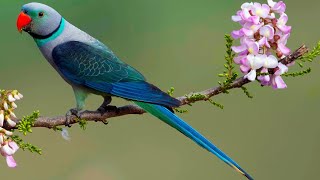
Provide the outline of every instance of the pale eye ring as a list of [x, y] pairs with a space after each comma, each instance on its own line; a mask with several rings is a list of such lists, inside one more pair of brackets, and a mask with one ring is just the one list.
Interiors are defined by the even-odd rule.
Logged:
[[44, 15], [44, 13], [43, 12], [39, 12], [38, 15], [39, 17], [43, 17]]

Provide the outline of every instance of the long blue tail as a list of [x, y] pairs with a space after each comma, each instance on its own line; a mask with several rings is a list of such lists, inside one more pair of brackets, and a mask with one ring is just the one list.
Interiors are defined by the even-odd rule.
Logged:
[[226, 163], [240, 173], [246, 177], [250, 180], [254, 179], [247, 173], [234, 161], [214, 145], [202, 135], [185, 122], [173, 113], [163, 106], [141, 102], [137, 102], [135, 101], [136, 104], [151, 114], [157, 117], [169, 125], [176, 129], [189, 138], [210, 152], [217, 156]]

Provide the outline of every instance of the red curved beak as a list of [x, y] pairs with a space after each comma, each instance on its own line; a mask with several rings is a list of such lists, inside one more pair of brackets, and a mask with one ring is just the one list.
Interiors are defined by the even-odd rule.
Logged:
[[20, 33], [22, 33], [23, 28], [30, 24], [31, 20], [32, 21], [31, 17], [26, 14], [23, 12], [21, 12], [18, 17], [17, 22], [17, 28]]

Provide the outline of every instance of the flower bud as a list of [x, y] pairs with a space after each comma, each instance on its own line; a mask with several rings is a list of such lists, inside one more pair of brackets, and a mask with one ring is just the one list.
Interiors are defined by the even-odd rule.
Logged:
[[273, 42], [274, 43], [270, 43], [271, 48], [274, 50], [276, 50], [278, 47], [277, 43]]
[[14, 110], [15, 109], [17, 108], [17, 105], [13, 102], [12, 101], [11, 106]]
[[272, 19], [272, 21], [271, 21], [273, 26], [276, 27], [277, 25], [278, 20], [276, 19]]
[[284, 54], [280, 51], [277, 51], [276, 54], [278, 58], [281, 58], [283, 55]]
[[3, 106], [5, 110], [8, 110], [9, 109], [8, 105], [6, 101], [4, 101]]
[[0, 127], [3, 127], [4, 117], [4, 112], [2, 109], [0, 112]]
[[9, 140], [9, 144], [8, 142], [10, 148], [14, 151], [14, 154], [19, 148], [19, 147], [16, 143], [16, 142]]
[[260, 38], [260, 34], [261, 33], [257, 32], [254, 34], [254, 38], [257, 40], [261, 39]]
[[18, 96], [20, 97], [21, 100], [23, 97], [23, 95], [19, 93], [18, 92]]
[[3, 146], [2, 147], [0, 150], [2, 152], [3, 152], [4, 155], [8, 156], [12, 156], [14, 154], [14, 150], [13, 149], [9, 147], [8, 143], [7, 143]]
[[8, 117], [7, 119], [6, 117], [6, 120], [10, 127], [15, 127], [16, 125], [16, 123]]
[[4, 129], [4, 131], [5, 135], [10, 136], [14, 135], [13, 134], [13, 132], [9, 131]]
[[274, 40], [275, 42], [279, 40], [280, 38], [280, 36], [279, 35], [275, 35], [274, 38]]
[[15, 114], [11, 111], [10, 110], [10, 114], [12, 118], [17, 118]]
[[16, 94], [15, 93], [14, 97], [16, 100], [20, 100], [21, 98]]
[[13, 94], [9, 94], [8, 97], [8, 101], [10, 102], [14, 102], [16, 99], [11, 95]]
[[0, 134], [0, 144], [3, 144], [4, 142], [4, 136], [1, 132]]

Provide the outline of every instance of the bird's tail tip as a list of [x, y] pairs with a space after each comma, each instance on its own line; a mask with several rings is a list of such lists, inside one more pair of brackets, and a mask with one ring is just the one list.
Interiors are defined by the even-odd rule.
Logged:
[[232, 164], [230, 164], [232, 168], [233, 168], [238, 172], [244, 176], [249, 180], [254, 180], [250, 175], [243, 170], [239, 168]]

